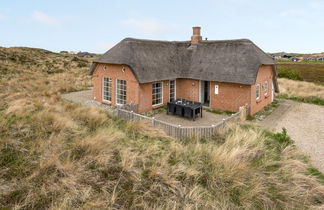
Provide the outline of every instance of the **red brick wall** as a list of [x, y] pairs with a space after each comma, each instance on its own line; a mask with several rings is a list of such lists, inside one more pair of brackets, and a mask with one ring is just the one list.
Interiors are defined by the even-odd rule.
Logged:
[[[247, 104], [249, 104], [251, 108], [251, 113], [252, 115], [261, 110], [265, 106], [271, 103], [272, 99], [272, 79], [273, 75], [272, 68], [273, 67], [264, 65], [259, 68], [257, 77], [256, 84], [260, 84], [261, 88], [260, 99], [256, 101], [256, 85], [244, 85], [229, 83], [211, 82], [211, 91], [210, 89], [211, 97], [211, 102], [210, 107], [214, 109], [226, 110], [236, 112], [238, 111], [240, 106]], [[268, 81], [268, 95], [265, 97], [264, 92], [263, 85], [265, 81]], [[219, 84], [219, 93], [217, 96], [215, 93], [214, 86]]]
[[[158, 106], [152, 106], [152, 83], [139, 84], [136, 79], [132, 71], [129, 67], [124, 65], [104, 64], [99, 64], [96, 68], [93, 74], [93, 95], [96, 101], [108, 104], [116, 105], [116, 79], [122, 79], [126, 80], [126, 87], [127, 91], [126, 98], [126, 103], [133, 103], [138, 104], [138, 112], [145, 112], [164, 105], [169, 101], [169, 81], [163, 81], [163, 104]], [[272, 88], [272, 66], [261, 66], [257, 76], [257, 83], [260, 83], [261, 87], [261, 98], [256, 102], [256, 94], [255, 85], [243, 85], [231, 83], [213, 82], [210, 83], [210, 107], [214, 109], [227, 110], [235, 112], [239, 110], [239, 107], [249, 103], [251, 110], [251, 114], [258, 112], [272, 101], [272, 96], [271, 92]], [[176, 97], [194, 101], [200, 101], [200, 84], [199, 80], [189, 79], [176, 79]], [[111, 103], [102, 100], [102, 83], [103, 77], [108, 77], [112, 79], [112, 99]], [[267, 80], [269, 84], [268, 96], [264, 95], [263, 83]], [[214, 85], [219, 85], [219, 94], [215, 95]], [[103, 70], [103, 65], [107, 66], [106, 70]], [[123, 67], [125, 68], [125, 72], [121, 72]]]
[[[256, 84], [260, 84], [261, 88], [260, 99], [256, 101], [256, 85], [252, 85], [251, 88], [251, 100], [250, 104], [251, 108], [251, 113], [252, 115], [258, 112], [259, 111], [264, 107], [272, 102], [272, 81], [273, 75], [272, 66], [262, 65], [259, 69], [257, 77]], [[265, 81], [268, 81], [268, 94], [269, 95], [265, 96], [263, 86]]]
[[199, 80], [189, 79], [177, 79], [176, 82], [176, 97], [178, 98], [182, 98], [193, 101], [199, 101], [199, 84], [200, 86]]
[[[139, 100], [139, 85], [132, 71], [129, 67], [124, 65], [104, 64], [98, 64], [93, 74], [92, 80], [93, 82], [93, 97], [94, 97], [96, 101], [107, 104], [112, 104], [114, 107], [116, 104], [116, 79], [119, 79], [126, 80], [126, 92], [127, 90], [126, 98], [126, 102], [127, 104], [132, 103], [138, 104]], [[111, 103], [106, 101], [103, 101], [102, 94], [102, 85], [103, 77], [108, 77], [112, 79], [112, 94], [112, 99]], [[102, 70], [104, 65], [106, 66], [106, 70]], [[122, 70], [123, 66], [125, 69], [124, 73]]]
[[[243, 85], [232, 83], [214, 82], [210, 82], [210, 107], [213, 109], [227, 110], [230, 111], [235, 112], [239, 111], [239, 107], [248, 104], [250, 104], [250, 98], [251, 86], [249, 85]], [[215, 85], [218, 85], [218, 94], [215, 94]]]
[[169, 100], [169, 81], [167, 80], [163, 81], [158, 81], [163, 83], [163, 104], [153, 106], [152, 103], [152, 84], [154, 83], [144, 83], [139, 85], [140, 89], [139, 93], [140, 97], [138, 109], [139, 112], [146, 112], [156, 108], [158, 108], [166, 104]]

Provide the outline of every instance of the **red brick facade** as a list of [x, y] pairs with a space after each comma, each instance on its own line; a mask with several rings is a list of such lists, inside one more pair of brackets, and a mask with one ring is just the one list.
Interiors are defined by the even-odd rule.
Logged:
[[[116, 80], [119, 79], [126, 80], [126, 104], [132, 103], [138, 105], [138, 112], [142, 113], [165, 105], [169, 100], [170, 86], [168, 81], [161, 81], [163, 85], [163, 104], [156, 106], [152, 106], [152, 83], [147, 83], [139, 84], [136, 79], [131, 69], [125, 65], [103, 64], [98, 64], [93, 74], [93, 95], [95, 100], [104, 103], [116, 106]], [[235, 112], [239, 110], [239, 107], [244, 105], [249, 104], [251, 108], [251, 114], [255, 114], [272, 101], [272, 79], [273, 75], [271, 66], [261, 66], [258, 72], [256, 83], [255, 85], [245, 85], [230, 83], [215, 82], [213, 81], [210, 82], [210, 108], [215, 109], [226, 110]], [[176, 79], [176, 98], [183, 98], [194, 101], [200, 101], [200, 95], [201, 89], [199, 80], [180, 78], [182, 79]], [[103, 78], [107, 77], [112, 79], [111, 86], [111, 102], [103, 100], [102, 94]], [[256, 85], [260, 83], [260, 98], [256, 101]], [[268, 94], [265, 95], [264, 85], [265, 81], [268, 81]], [[218, 94], [215, 94], [215, 85], [218, 85]]]
[[200, 91], [199, 84], [200, 86], [199, 80], [187, 79], [177, 79], [176, 82], [176, 94], [177, 98], [184, 98], [188, 100], [195, 101], [199, 101], [199, 89]]
[[[273, 74], [272, 67], [263, 65], [259, 69], [256, 81], [256, 84], [251, 86], [251, 99], [250, 103], [251, 109], [251, 113], [252, 115], [256, 113], [262, 109], [264, 107], [269, 104], [273, 101], [273, 91], [272, 93], [273, 86], [273, 82], [272, 84], [273, 78]], [[256, 101], [256, 85], [259, 84], [261, 90], [260, 94], [260, 98]], [[268, 82], [268, 93], [266, 96], [265, 93], [264, 85], [267, 80]]]

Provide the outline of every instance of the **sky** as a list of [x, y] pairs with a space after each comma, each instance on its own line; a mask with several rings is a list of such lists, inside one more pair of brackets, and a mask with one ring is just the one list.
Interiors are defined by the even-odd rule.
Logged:
[[124, 0], [0, 0], [0, 47], [23, 46], [41, 48], [57, 52], [64, 50], [71, 51], [85, 51], [97, 53], [103, 53], [123, 39], [129, 37], [145, 39], [178, 41], [189, 40], [192, 34], [192, 26], [201, 26], [201, 35], [209, 40], [219, 40], [247, 38], [251, 40], [266, 52], [286, 52], [307, 53], [324, 52], [324, 0], [201, 0]]

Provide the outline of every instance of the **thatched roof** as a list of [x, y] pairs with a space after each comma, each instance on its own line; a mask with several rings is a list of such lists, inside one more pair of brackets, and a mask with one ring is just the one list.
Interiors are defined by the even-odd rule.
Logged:
[[275, 65], [274, 60], [249, 40], [245, 39], [235, 40], [213, 41], [201, 41], [195, 45], [191, 45], [191, 41], [176, 42], [146, 40], [127, 38], [120, 42], [108, 51], [101, 57], [95, 61], [90, 69], [90, 74], [92, 74], [95, 68], [98, 63], [117, 64], [121, 64], [128, 65], [132, 70], [139, 83], [144, 83], [161, 80], [168, 80], [178, 78], [189, 78], [201, 80], [225, 82], [244, 84], [255, 84], [257, 73], [260, 65]]

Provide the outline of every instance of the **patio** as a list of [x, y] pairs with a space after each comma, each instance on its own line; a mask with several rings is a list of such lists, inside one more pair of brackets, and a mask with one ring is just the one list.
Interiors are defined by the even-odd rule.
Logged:
[[159, 120], [177, 125], [186, 126], [209, 126], [214, 125], [229, 117], [229, 115], [212, 113], [205, 110], [203, 110], [203, 117], [197, 117], [194, 122], [192, 119], [183, 117], [181, 116], [169, 114], [167, 116], [166, 111], [164, 111], [154, 115], [155, 118]]

